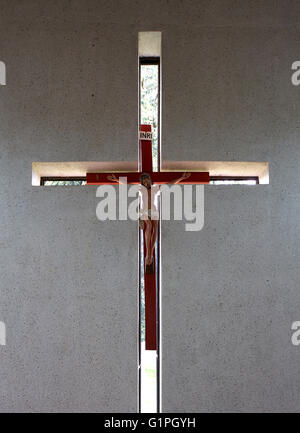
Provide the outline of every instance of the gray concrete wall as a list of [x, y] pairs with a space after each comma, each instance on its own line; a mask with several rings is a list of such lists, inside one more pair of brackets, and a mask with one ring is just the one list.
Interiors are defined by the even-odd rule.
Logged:
[[66, 411], [135, 412], [137, 408], [137, 225], [131, 222], [101, 222], [96, 219], [96, 188], [75, 187], [41, 188], [31, 186], [31, 161], [135, 160], [137, 156], [137, 41], [135, 31], [99, 17], [100, 22], [88, 20], [82, 12], [85, 2], [74, 2], [69, 10], [69, 2], [26, 1], [20, 2], [1, 1], [0, 56], [7, 66], [7, 87], [0, 87], [0, 147], [1, 182], [0, 243], [0, 319], [5, 322], [7, 330], [7, 346], [0, 346], [0, 411]]
[[257, 160], [270, 162], [271, 185], [251, 188], [210, 186], [205, 188], [205, 227], [200, 233], [185, 233], [183, 223], [164, 223], [162, 234], [163, 269], [162, 308], [163, 319], [162, 386], [164, 411], [278, 411], [299, 410], [299, 350], [290, 343], [290, 322], [299, 319], [299, 240], [299, 168], [298, 89], [290, 85], [291, 63], [299, 58], [299, 14], [297, 1], [131, 1], [127, 0], [87, 1], [0, 0], [0, 59], [7, 63], [7, 87], [0, 87], [1, 241], [1, 287], [0, 319], [7, 324], [7, 346], [0, 348], [0, 411], [136, 411], [136, 296], [137, 276], [136, 253], [136, 224], [123, 222], [99, 223], [95, 216], [96, 201], [94, 188], [31, 188], [31, 161], [96, 160], [134, 160], [137, 156], [137, 31], [163, 30], [163, 158], [178, 160]]
[[163, 56], [164, 103], [163, 110], [164, 128], [163, 153], [164, 159], [266, 161], [270, 163], [270, 186], [205, 186], [205, 226], [199, 233], [186, 233], [181, 223], [164, 223], [162, 232], [163, 278], [162, 299], [163, 333], [162, 386], [164, 411], [260, 412], [277, 411], [300, 411], [299, 349], [291, 344], [291, 323], [299, 318], [300, 293], [299, 250], [299, 190], [300, 184], [298, 115], [300, 111], [299, 89], [291, 85], [291, 63], [299, 57], [299, 12], [295, 2], [221, 2], [209, 2], [215, 5], [204, 12], [200, 5], [194, 11], [199, 19], [172, 27], [165, 33]]
[[1, 377], [0, 411], [10, 412], [29, 411], [48, 412], [74, 411], [79, 412], [136, 411], [136, 392], [137, 272], [137, 231], [135, 223], [113, 221], [100, 223], [96, 218], [95, 211], [97, 201], [94, 188], [76, 187], [30, 187], [21, 178], [1, 193], [1, 258], [0, 262], [1, 282], [0, 318], [5, 322], [7, 331], [7, 345], [0, 347], [1, 360], [0, 365]]

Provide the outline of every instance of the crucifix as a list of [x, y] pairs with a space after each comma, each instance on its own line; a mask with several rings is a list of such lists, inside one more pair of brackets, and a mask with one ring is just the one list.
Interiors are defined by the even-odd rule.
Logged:
[[[114, 171], [113, 166], [107, 163], [105, 167], [105, 171], [99, 172], [99, 166], [94, 170], [91, 164], [98, 164], [96, 163], [86, 163], [90, 165], [80, 169], [86, 178], [87, 185], [115, 185], [121, 177], [126, 177], [127, 184], [141, 184], [141, 174], [147, 173], [154, 184], [159, 185], [171, 183], [177, 178], [182, 177], [182, 171], [192, 171], [188, 178], [183, 178], [177, 183], [182, 184], [209, 184], [209, 174], [213, 175], [225, 167], [231, 175], [237, 172], [245, 174], [245, 166], [249, 167], [252, 174], [254, 167], [250, 165], [255, 163], [245, 163], [232, 162], [226, 163], [217, 161], [200, 163], [200, 162], [169, 161], [164, 170], [160, 170], [161, 164], [157, 163], [159, 171], [153, 171], [152, 144], [152, 133], [150, 124], [143, 124], [140, 126], [138, 167], [137, 171], [120, 172]], [[146, 223], [143, 228], [143, 249], [145, 304], [145, 346], [146, 350], [157, 350], [157, 304], [156, 288], [157, 278], [157, 264], [155, 260], [155, 255], [147, 250], [147, 232], [146, 228], [150, 226]], [[262, 170], [267, 170], [266, 164], [262, 163]], [[160, 32], [153, 32], [157, 35], [150, 35], [155, 39]], [[153, 249], [154, 244], [150, 242], [150, 249]], [[159, 89], [159, 72], [157, 77]], [[151, 123], [149, 119], [143, 122]], [[75, 161], [70, 165], [75, 166]], [[78, 163], [80, 168], [83, 163]], [[159, 64], [156, 60], [153, 64]], [[157, 94], [159, 102], [159, 90]], [[65, 171], [65, 165], [62, 171]], [[161, 56], [157, 52], [156, 55]], [[234, 165], [237, 164], [238, 168]]]
[[[117, 169], [115, 164], [107, 163], [100, 163], [105, 171], [99, 172], [99, 165], [94, 168], [93, 164], [97, 165], [97, 162], [89, 163], [75, 162], [62, 164], [61, 168], [58, 169], [58, 176], [66, 175], [66, 171], [68, 164], [76, 170], [80, 170], [80, 175], [85, 177], [88, 185], [116, 185], [115, 181], [107, 178], [113, 175], [117, 180], [121, 177], [127, 177], [127, 184], [140, 184], [140, 178], [143, 173], [147, 173], [150, 177], [153, 183], [159, 185], [167, 183], [173, 183], [173, 180], [181, 176], [183, 171], [193, 171], [188, 178], [180, 180], [179, 184], [205, 184], [209, 183], [209, 171], [212, 176], [226, 168], [226, 174], [236, 174], [237, 170], [241, 174], [245, 174], [245, 166], [250, 167], [250, 173], [253, 173], [254, 167], [250, 165], [258, 163], [232, 162], [225, 163], [216, 161], [206, 162], [201, 162], [170, 161], [165, 164], [165, 169], [161, 171], [153, 171], [152, 146], [152, 133], [150, 124], [144, 124], [140, 126], [138, 168], [134, 165], [133, 171], [128, 171], [128, 165], [121, 163], [118, 167], [119, 172], [112, 172]], [[153, 254], [153, 259], [150, 263], [145, 239], [147, 238], [146, 230], [147, 224], [143, 228], [144, 236], [143, 236], [144, 276], [145, 304], [145, 346], [146, 350], [157, 350], [157, 298], [156, 294], [157, 288], [157, 264], [155, 261], [155, 254]], [[53, 175], [51, 164], [44, 163], [50, 170], [50, 176]], [[266, 164], [262, 163], [262, 170], [266, 170]], [[54, 163], [54, 167], [59, 166], [59, 163]], [[37, 175], [39, 185], [40, 180]], [[144, 119], [145, 123], [149, 121]], [[157, 168], [161, 167], [160, 163]]]
[[[125, 176], [128, 184], [141, 184], [141, 174], [147, 173], [153, 183], [158, 185], [173, 183], [174, 179], [182, 177], [183, 171], [192, 171], [191, 175], [187, 178], [180, 180], [178, 184], [209, 184], [209, 178], [213, 179], [213, 175], [221, 179], [222, 175], [225, 179], [237, 177], [253, 177], [267, 180], [259, 183], [268, 183], [268, 164], [251, 162], [197, 161], [165, 161], [164, 169], [160, 171], [153, 171], [152, 146], [152, 134], [150, 122], [156, 128], [159, 123], [159, 110], [156, 118], [148, 116], [141, 117], [141, 99], [140, 102], [140, 115], [141, 123], [149, 123], [140, 125], [138, 167], [130, 161], [114, 163], [108, 162], [87, 162], [33, 163], [33, 185], [44, 185], [44, 182], [48, 177], [49, 181], [56, 179], [64, 180], [69, 176], [72, 181], [76, 177], [86, 181], [88, 185], [116, 185], [115, 181], [107, 177], [113, 175], [115, 180]], [[160, 257], [153, 254], [152, 261], [147, 250], [145, 227], [143, 227], [143, 242], [141, 250], [144, 260], [145, 326], [145, 350], [157, 351], [156, 356], [159, 357], [159, 326], [157, 318], [158, 309], [157, 303], [159, 288], [157, 284], [159, 267], [155, 259]], [[160, 51], [153, 53], [152, 48], [149, 55], [147, 49], [139, 51], [140, 65], [143, 56], [156, 56], [160, 59]], [[159, 80], [159, 72], [157, 76], [158, 83], [157, 102], [158, 108], [160, 103]], [[159, 32], [149, 32], [154, 39]], [[160, 60], [155, 59], [154, 64], [160, 64]], [[158, 163], [158, 169], [162, 165]]]
[[[188, 178], [184, 178], [182, 172], [171, 172], [163, 171], [153, 172], [152, 159], [152, 140], [151, 125], [141, 125], [139, 139], [139, 162], [138, 167], [139, 171], [134, 172], [120, 173], [107, 172], [95, 173], [87, 173], [86, 176], [87, 185], [114, 185], [120, 177], [126, 177], [128, 184], [140, 184], [140, 178], [143, 173], [147, 173], [154, 184], [159, 185], [173, 183], [174, 179], [181, 179], [176, 183], [183, 184], [209, 184], [209, 173], [201, 171], [191, 173]], [[145, 235], [146, 224], [143, 229], [144, 233], [143, 237], [144, 241], [143, 249], [144, 263], [145, 316], [145, 346], [146, 350], [157, 350], [157, 322], [156, 289], [156, 271], [155, 255], [153, 255], [152, 261], [150, 261], [145, 240], [146, 234]]]

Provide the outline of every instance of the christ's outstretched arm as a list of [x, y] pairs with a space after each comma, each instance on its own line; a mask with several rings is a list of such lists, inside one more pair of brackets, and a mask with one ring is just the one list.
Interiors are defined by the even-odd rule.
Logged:
[[178, 184], [179, 182], [188, 178], [191, 176], [191, 173], [189, 173], [185, 172], [182, 176], [178, 178], [173, 180], [174, 181], [167, 182], [170, 184]]
[[123, 183], [120, 179], [115, 176], [115, 174], [110, 174], [112, 175], [108, 175], [107, 178], [109, 180], [115, 182], [119, 184], [122, 184]]

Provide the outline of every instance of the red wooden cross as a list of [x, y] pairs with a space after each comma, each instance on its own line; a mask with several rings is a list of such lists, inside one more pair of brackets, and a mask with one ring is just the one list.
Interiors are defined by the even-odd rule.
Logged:
[[[139, 184], [141, 174], [145, 172], [149, 174], [154, 184], [166, 184], [171, 181], [180, 177], [183, 172], [153, 172], [152, 159], [152, 140], [145, 140], [141, 139], [139, 142], [139, 172], [118, 173], [114, 173], [117, 178], [126, 176], [128, 184]], [[156, 290], [156, 272], [152, 273], [148, 273], [144, 272], [145, 300], [145, 343], [146, 350], [157, 350], [157, 325]], [[86, 177], [87, 185], [104, 185], [110, 184], [115, 185], [116, 183], [107, 179], [107, 176], [112, 173], [87, 173]], [[190, 177], [179, 182], [181, 184], [209, 184], [209, 172], [192, 172]], [[140, 131], [151, 132], [151, 125], [140, 125]], [[146, 247], [144, 241], [144, 265], [145, 267]], [[154, 270], [155, 268], [155, 256], [154, 259]]]

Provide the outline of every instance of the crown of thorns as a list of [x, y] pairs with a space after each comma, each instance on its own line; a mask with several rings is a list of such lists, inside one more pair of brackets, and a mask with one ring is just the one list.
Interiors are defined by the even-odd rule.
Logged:
[[147, 173], [143, 173], [140, 177], [140, 182], [143, 183], [141, 182], [145, 179], [149, 179], [152, 184], [152, 181], [150, 175]]

